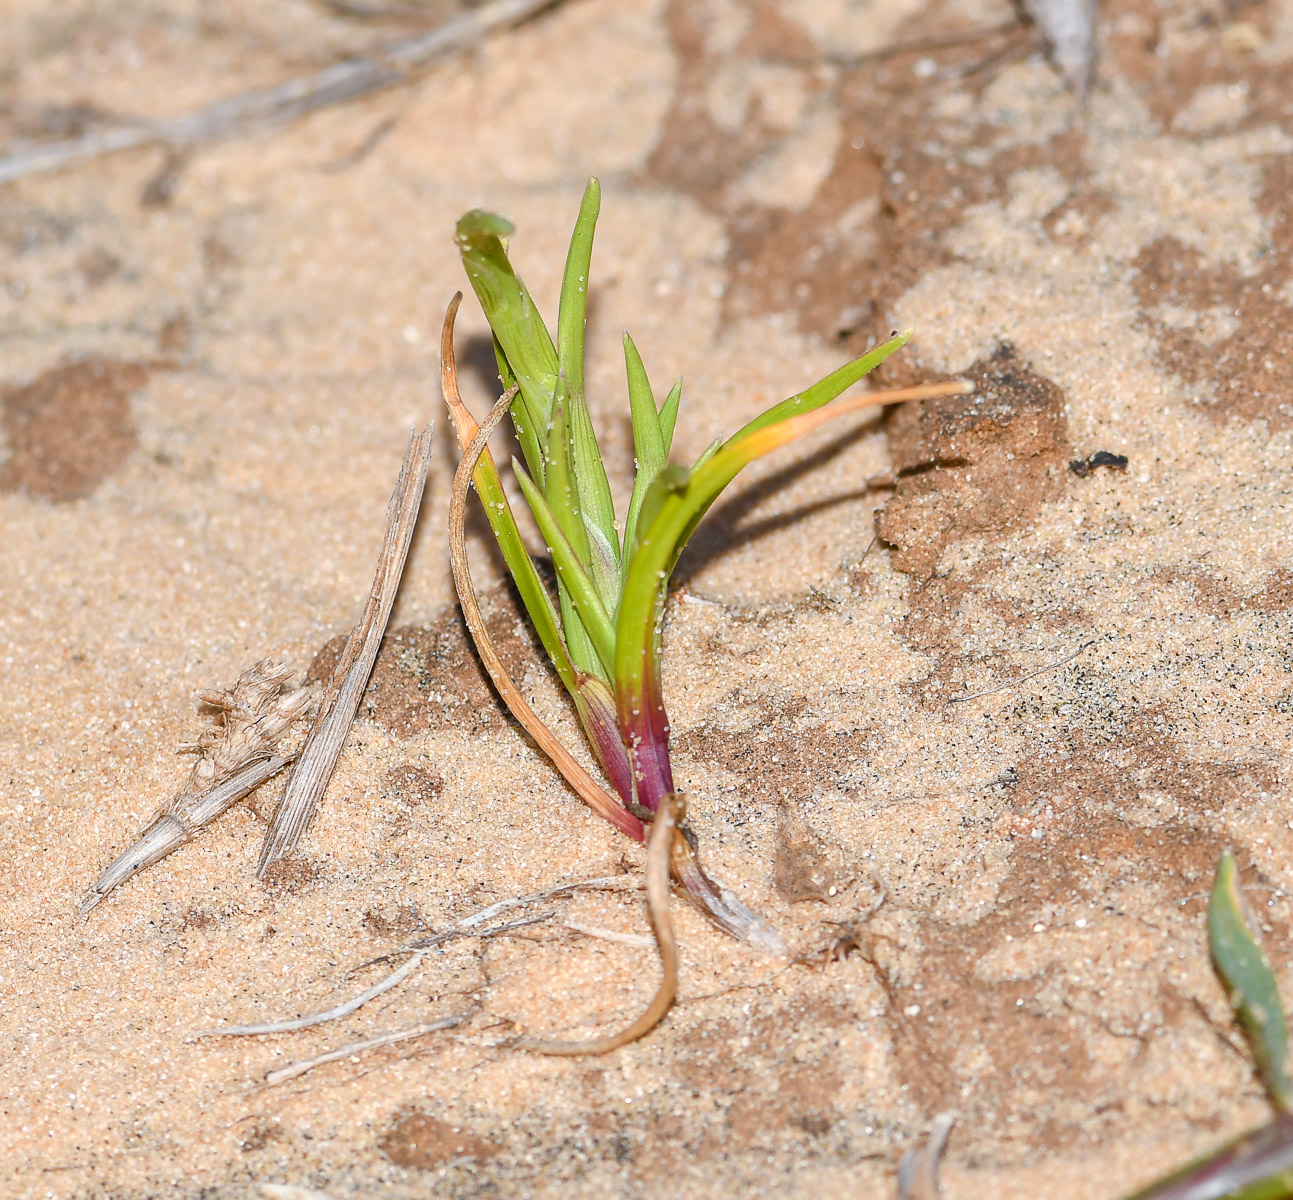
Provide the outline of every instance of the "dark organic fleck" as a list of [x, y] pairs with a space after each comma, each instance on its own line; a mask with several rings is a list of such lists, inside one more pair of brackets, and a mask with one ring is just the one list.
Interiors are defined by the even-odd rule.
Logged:
[[1085, 477], [1092, 473], [1096, 468], [1103, 467], [1120, 471], [1126, 470], [1128, 465], [1128, 458], [1124, 455], [1120, 455], [1107, 451], [1097, 451], [1085, 459], [1076, 459], [1069, 462], [1069, 470], [1080, 477]]

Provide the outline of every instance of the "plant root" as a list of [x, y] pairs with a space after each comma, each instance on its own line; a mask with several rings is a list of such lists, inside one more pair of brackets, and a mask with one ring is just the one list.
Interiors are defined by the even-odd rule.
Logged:
[[509, 1048], [555, 1056], [590, 1056], [606, 1054], [642, 1037], [661, 1021], [673, 1003], [678, 991], [678, 951], [669, 910], [670, 863], [675, 841], [683, 839], [680, 827], [685, 814], [685, 801], [674, 792], [666, 796], [655, 816], [647, 849], [646, 886], [648, 909], [661, 960], [662, 979], [655, 996], [645, 1011], [631, 1024], [617, 1033], [598, 1039], [575, 1041], [522, 1038], [507, 1044]]

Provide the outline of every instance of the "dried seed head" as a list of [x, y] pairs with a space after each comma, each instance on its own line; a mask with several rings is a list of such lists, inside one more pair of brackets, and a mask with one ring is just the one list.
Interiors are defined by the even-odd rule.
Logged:
[[101, 876], [79, 906], [82, 916], [95, 907], [109, 892], [137, 872], [167, 855], [294, 758], [295, 750], [281, 750], [279, 742], [313, 707], [318, 697], [314, 689], [282, 690], [293, 674], [291, 667], [266, 658], [245, 671], [231, 689], [206, 689], [196, 694], [199, 702], [217, 710], [212, 725], [180, 750], [199, 755], [186, 783], [137, 839]]

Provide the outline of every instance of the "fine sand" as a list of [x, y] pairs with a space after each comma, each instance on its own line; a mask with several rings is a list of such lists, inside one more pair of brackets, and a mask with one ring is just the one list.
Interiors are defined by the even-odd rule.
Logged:
[[[1293, 522], [1293, 3], [1150, 0], [1105, 5], [1096, 78], [1085, 107], [1070, 93], [1004, 1], [570, 0], [381, 94], [176, 156], [141, 149], [0, 189], [0, 1195], [61, 1200], [251, 1200], [268, 1183], [313, 1187], [329, 1197], [882, 1197], [939, 1112], [958, 1113], [943, 1170], [945, 1198], [1109, 1200], [1265, 1117], [1264, 1098], [1207, 957], [1203, 913], [1219, 851], [1230, 846], [1287, 996], [1293, 899]], [[779, 959], [726, 938], [680, 901], [681, 1000], [655, 1033], [601, 1060], [554, 1060], [507, 1049], [510, 1035], [593, 1036], [635, 1017], [658, 981], [639, 890], [586, 891], [525, 910], [546, 919], [503, 936], [446, 943], [401, 984], [344, 1018], [292, 1034], [191, 1040], [210, 1027], [308, 1015], [362, 992], [403, 960], [375, 961], [492, 903], [581, 878], [641, 875], [642, 849], [586, 809], [498, 705], [465, 641], [448, 570], [445, 523], [454, 456], [437, 389], [439, 320], [462, 276], [451, 234], [461, 212], [484, 205], [514, 220], [513, 258], [551, 315], [566, 239], [587, 176], [605, 188], [592, 275], [588, 390], [615, 489], [626, 497], [631, 458], [619, 334], [631, 329], [658, 390], [685, 374], [679, 460], [900, 326], [917, 336], [881, 375], [890, 384], [968, 374], [976, 396], [843, 421], [750, 471], [715, 510], [681, 564], [667, 614], [665, 664], [675, 767], [709, 869], [781, 930], [793, 956]], [[210, 724], [193, 701], [268, 655], [323, 676], [366, 597], [389, 494], [411, 426], [438, 422], [428, 497], [387, 642], [331, 787], [299, 852], [262, 885], [254, 867], [281, 777], [81, 919], [76, 902], [189, 774], [176, 749]], [[0, 1], [0, 144], [69, 134], [117, 117], [166, 119], [417, 30], [406, 6], [365, 21], [344, 5]], [[536, 709], [584, 753], [558, 687], [530, 646], [478, 520], [470, 540], [492, 625]], [[482, 414], [492, 394], [485, 325], [470, 296], [458, 326], [467, 400]], [[266, 1073], [345, 1045], [451, 1016], [461, 1023], [268, 1085]], [[1126, 468], [1070, 469], [1099, 450], [1127, 457]]]

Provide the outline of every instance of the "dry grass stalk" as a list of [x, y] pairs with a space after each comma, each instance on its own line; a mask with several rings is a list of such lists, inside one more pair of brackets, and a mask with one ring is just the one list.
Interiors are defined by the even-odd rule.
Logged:
[[428, 32], [387, 44], [375, 53], [335, 63], [318, 72], [268, 88], [244, 93], [176, 118], [156, 121], [139, 121], [91, 131], [76, 137], [20, 148], [0, 158], [0, 185], [30, 176], [51, 173], [121, 151], [159, 144], [176, 149], [248, 134], [259, 129], [281, 125], [320, 109], [342, 103], [402, 83], [440, 56], [475, 45], [493, 31], [515, 25], [553, 4], [556, 0], [497, 0], [446, 22]]
[[190, 1041], [206, 1038], [225, 1036], [251, 1036], [298, 1031], [347, 1016], [373, 999], [399, 984], [419, 967], [424, 954], [418, 953], [370, 988], [333, 1008], [301, 1017], [259, 1024], [233, 1025], [198, 1031], [190, 1036]]
[[311, 691], [281, 692], [292, 673], [291, 668], [266, 658], [243, 673], [232, 689], [199, 693], [200, 701], [218, 710], [218, 722], [195, 743], [181, 748], [198, 753], [198, 759], [184, 787], [127, 850], [104, 871], [78, 906], [81, 915], [86, 915], [116, 887], [187, 842], [200, 830], [287, 765], [294, 755], [280, 748], [279, 742], [295, 722], [305, 716], [314, 698]]
[[350, 1043], [307, 1059], [297, 1061], [267, 1073], [265, 1081], [268, 1085], [273, 1085], [296, 1077], [322, 1065], [350, 1057], [369, 1050], [421, 1037], [433, 1032], [456, 1027], [468, 1019], [469, 1013], [452, 1015], [407, 1029], [390, 1031], [367, 1039]]
[[273, 815], [258, 864], [258, 876], [295, 849], [329, 783], [375, 661], [390, 616], [422, 502], [431, 449], [431, 426], [412, 435], [388, 509], [386, 529], [374, 579], [361, 618], [353, 629], [330, 682], [320, 710]]
[[[618, 890], [635, 884], [625, 876], [608, 876], [563, 884], [531, 894], [499, 901], [464, 918], [448, 929], [403, 947], [398, 953], [408, 953], [412, 956], [398, 968], [358, 995], [327, 1010], [299, 1017], [258, 1024], [225, 1026], [196, 1032], [188, 1040], [221, 1036], [251, 1036], [298, 1031], [347, 1016], [408, 978], [431, 950], [456, 939], [470, 937], [489, 938], [550, 919], [552, 912], [508, 922], [482, 930], [476, 927], [502, 912], [548, 899], [569, 895], [577, 891], [595, 889]], [[397, 956], [392, 954], [361, 965], [366, 966]]]

